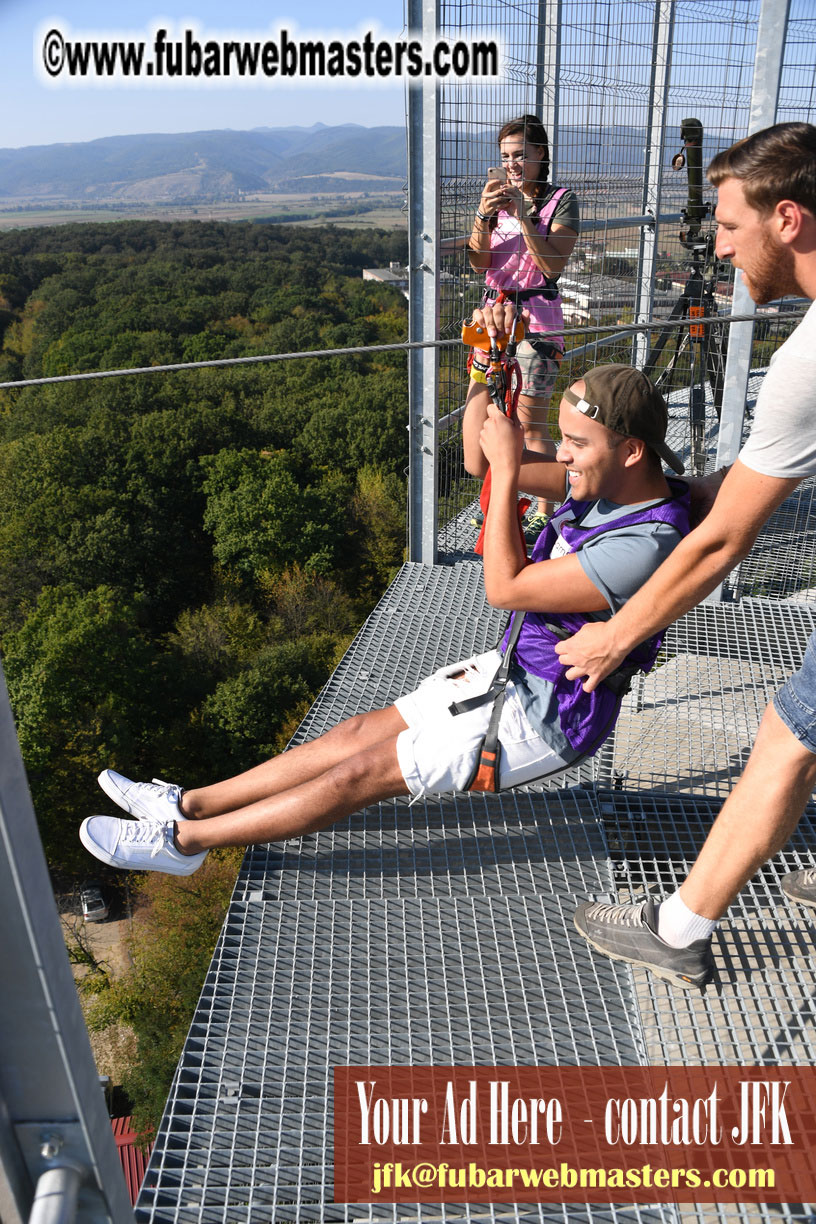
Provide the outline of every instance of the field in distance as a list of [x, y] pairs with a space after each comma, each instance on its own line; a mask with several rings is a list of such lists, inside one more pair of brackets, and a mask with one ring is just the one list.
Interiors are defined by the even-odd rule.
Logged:
[[8, 207], [8, 201], [0, 200], [0, 232], [37, 226], [140, 219], [166, 221], [202, 220], [215, 221], [261, 220], [279, 223], [313, 226], [331, 223], [353, 228], [407, 228], [403, 192], [337, 194], [326, 195], [259, 193], [240, 200], [184, 203], [139, 201], [126, 203], [94, 204], [65, 203], [22, 207]]

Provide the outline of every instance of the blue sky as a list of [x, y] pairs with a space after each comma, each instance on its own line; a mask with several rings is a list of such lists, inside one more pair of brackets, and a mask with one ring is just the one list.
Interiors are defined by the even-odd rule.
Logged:
[[120, 134], [297, 125], [310, 126], [315, 123], [403, 124], [405, 106], [402, 84], [347, 88], [317, 88], [298, 83], [285, 88], [268, 86], [233, 89], [207, 85], [172, 89], [129, 86], [53, 88], [41, 81], [34, 67], [35, 32], [53, 25], [67, 34], [121, 38], [145, 36], [159, 22], [179, 28], [191, 23], [207, 34], [237, 37], [258, 35], [280, 24], [313, 36], [332, 34], [352, 38], [368, 26], [387, 35], [400, 34], [404, 26], [403, 0], [352, 0], [341, 6], [334, 0], [311, 0], [307, 24], [304, 0], [217, 0], [119, 0], [0, 0], [0, 104], [5, 121], [0, 136], [0, 148], [90, 140]]

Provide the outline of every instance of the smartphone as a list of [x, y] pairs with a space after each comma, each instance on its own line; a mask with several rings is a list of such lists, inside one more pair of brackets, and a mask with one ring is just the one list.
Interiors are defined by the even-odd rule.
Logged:
[[506, 182], [506, 170], [502, 167], [489, 167], [487, 173], [487, 180], [499, 180], [502, 182]]

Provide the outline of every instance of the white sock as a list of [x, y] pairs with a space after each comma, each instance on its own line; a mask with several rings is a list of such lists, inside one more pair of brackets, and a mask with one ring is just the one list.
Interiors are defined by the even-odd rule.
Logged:
[[710, 936], [718, 924], [718, 920], [712, 920], [698, 915], [689, 909], [682, 900], [679, 892], [675, 892], [670, 898], [660, 904], [658, 911], [658, 935], [668, 945], [675, 948], [685, 947], [697, 940]]

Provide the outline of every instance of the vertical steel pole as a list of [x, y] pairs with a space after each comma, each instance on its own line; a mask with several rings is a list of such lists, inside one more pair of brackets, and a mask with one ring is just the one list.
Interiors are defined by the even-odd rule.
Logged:
[[[751, 103], [748, 127], [749, 134], [775, 123], [785, 46], [790, 0], [762, 0], [758, 27]], [[741, 446], [753, 337], [753, 321], [732, 324], [728, 332], [728, 346], [716, 461], [717, 467], [734, 462]], [[731, 311], [732, 315], [754, 314], [755, 306], [738, 272], [735, 279]], [[722, 583], [707, 598], [706, 602], [720, 602], [724, 596]]]
[[539, 0], [536, 57], [535, 113], [541, 118], [550, 138], [550, 181], [555, 183], [557, 179], [559, 108], [559, 88], [561, 53], [560, 31], [562, 7], [562, 0]]
[[[749, 134], [775, 123], [784, 52], [790, 0], [762, 0], [758, 27], [751, 103], [748, 130]], [[718, 467], [734, 461], [741, 445], [753, 336], [753, 322], [734, 323], [730, 328], [716, 463]], [[753, 314], [756, 307], [738, 273], [735, 280], [731, 314], [736, 315]]]
[[83, 1224], [132, 1224], [133, 1215], [69, 962], [25, 776], [3, 676], [0, 669], [0, 982], [0, 1159], [3, 1172], [0, 1202], [5, 1201], [3, 1220], [27, 1219], [41, 1175], [50, 1174], [66, 1190], [78, 1188], [77, 1220]]
[[[439, 87], [435, 76], [424, 76], [408, 89], [409, 341], [435, 341], [438, 337], [440, 197], [439, 186]], [[409, 410], [409, 470], [408, 555], [410, 561], [435, 564], [437, 553], [438, 492], [437, 485], [438, 449], [437, 407], [439, 383], [438, 352], [436, 348], [409, 349], [408, 360]], [[409, 36], [429, 42], [438, 35], [438, 0], [409, 0]]]
[[[662, 187], [662, 169], [665, 146], [666, 118], [671, 65], [675, 0], [658, 0], [654, 13], [652, 41], [652, 63], [650, 77], [644, 183], [641, 212], [655, 217], [654, 225], [642, 228], [640, 233], [636, 290], [634, 309], [634, 323], [648, 322], [653, 316]], [[637, 333], [633, 341], [633, 365], [642, 369], [647, 360], [651, 339], [649, 333]]]

